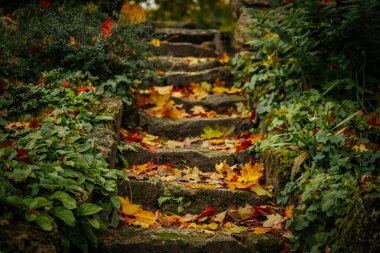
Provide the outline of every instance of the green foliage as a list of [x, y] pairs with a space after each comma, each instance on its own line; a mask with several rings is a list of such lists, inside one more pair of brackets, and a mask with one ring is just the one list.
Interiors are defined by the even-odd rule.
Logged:
[[[47, 77], [45, 86], [38, 86], [18, 84], [9, 84], [7, 96], [1, 98], [1, 104], [3, 109], [2, 122], [0, 130], [0, 200], [1, 204], [0, 211], [2, 217], [10, 217], [10, 222], [16, 222], [22, 220], [35, 223], [44, 230], [50, 231], [56, 227], [73, 246], [84, 252], [88, 251], [90, 246], [95, 247], [97, 242], [94, 230], [107, 227], [101, 217], [110, 217], [117, 218], [115, 201], [111, 199], [117, 195], [117, 186], [114, 179], [124, 178], [125, 174], [121, 171], [110, 169], [102, 154], [95, 150], [94, 141], [90, 135], [92, 127], [98, 121], [108, 120], [108, 118], [100, 118], [92, 112], [97, 103], [97, 96], [91, 92], [75, 92], [71, 89], [61, 87], [60, 83], [48, 81], [52, 73], [46, 73]], [[31, 123], [23, 126], [4, 125], [8, 120], [16, 120]], [[94, 203], [82, 203], [92, 196], [97, 196]], [[75, 77], [67, 78], [74, 81]], [[16, 115], [22, 116], [16, 119]]]
[[337, 232], [335, 228], [335, 223], [346, 215], [346, 210], [351, 202], [351, 194], [362, 177], [377, 178], [380, 174], [380, 153], [374, 144], [378, 142], [380, 135], [379, 127], [368, 124], [369, 117], [358, 112], [359, 105], [349, 100], [339, 102], [325, 98], [315, 89], [283, 102], [281, 107], [271, 112], [271, 122], [267, 127], [270, 132], [267, 139], [256, 143], [256, 152], [276, 147], [296, 146], [302, 151], [307, 152], [308, 156], [300, 168], [291, 171], [291, 182], [287, 183], [284, 189], [278, 196], [277, 200], [279, 204], [285, 205], [293, 199], [300, 199], [291, 220], [287, 224], [292, 230], [295, 237], [293, 241], [293, 249], [301, 248], [306, 251], [318, 252], [327, 246], [331, 248], [334, 253], [337, 249]]
[[158, 200], [159, 206], [164, 208], [165, 209], [169, 209], [176, 208], [178, 213], [181, 213], [192, 203], [188, 202], [184, 202], [184, 201], [183, 197], [177, 197], [173, 196], [169, 188], [165, 188], [164, 191], [163, 196], [159, 197]]
[[345, 0], [325, 7], [321, 6], [315, 1], [298, 1], [293, 4], [267, 11], [260, 11], [251, 10], [247, 13], [251, 16], [251, 26], [246, 33], [252, 38], [249, 44], [256, 51], [252, 54], [238, 55], [232, 61], [234, 74], [239, 77], [238, 81], [246, 86], [252, 95], [252, 102], [259, 116], [268, 113], [273, 108], [278, 108], [281, 101], [310, 88], [325, 90], [327, 95], [340, 99], [352, 99], [358, 102], [362, 110], [372, 110], [375, 103], [374, 90], [380, 79], [379, 72], [372, 67], [379, 65], [379, 50], [377, 44], [380, 24], [379, 1]]
[[124, 24], [111, 20], [109, 36], [103, 34], [101, 25], [105, 22], [107, 15], [88, 5], [71, 8], [60, 6], [48, 8], [41, 8], [37, 6], [32, 6], [13, 12], [18, 23], [13, 27], [1, 26], [2, 48], [5, 56], [0, 63], [0, 75], [10, 78], [31, 82], [40, 76], [42, 72], [63, 67], [67, 71], [87, 71], [92, 75], [98, 77], [101, 82], [111, 79], [115, 76], [119, 76], [115, 83], [108, 81], [103, 88], [108, 92], [115, 92], [123, 96], [126, 92], [124, 87], [132, 85], [134, 80], [147, 81], [154, 79], [153, 65], [148, 59], [149, 55], [153, 54], [152, 47], [149, 43], [152, 37], [151, 28], [146, 24], [129, 23]]

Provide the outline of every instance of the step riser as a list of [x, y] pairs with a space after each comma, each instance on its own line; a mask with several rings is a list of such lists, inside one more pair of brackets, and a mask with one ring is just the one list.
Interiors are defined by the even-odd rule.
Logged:
[[157, 118], [148, 116], [142, 113], [141, 112], [139, 116], [140, 120], [140, 126], [146, 131], [151, 134], [156, 135], [167, 137], [170, 139], [177, 139], [189, 137], [194, 137], [199, 136], [203, 133], [203, 129], [207, 126], [213, 127], [218, 126], [227, 128], [231, 127], [235, 127], [234, 134], [239, 135], [244, 132], [249, 130], [252, 126], [250, 122], [246, 120], [235, 118], [199, 118], [173, 119]]
[[[269, 198], [264, 196], [259, 196], [253, 193], [245, 191], [233, 191], [225, 189], [194, 189], [188, 188], [176, 183], [166, 183], [160, 180], [152, 181], [154, 180], [147, 181], [130, 179], [129, 182], [123, 181], [118, 183], [119, 195], [131, 197], [130, 187], [132, 191], [132, 197], [133, 203], [142, 205], [143, 208], [151, 210], [156, 210], [161, 209], [170, 212], [175, 213], [179, 212], [178, 208], [180, 204], [176, 202], [164, 202], [163, 206], [160, 207], [158, 203], [158, 198], [164, 196], [164, 189], [167, 188], [175, 198], [182, 197], [183, 210], [182, 214], [185, 213], [198, 214], [204, 211], [208, 207], [216, 208], [218, 212], [226, 211], [229, 208], [234, 208], [245, 205], [247, 203], [253, 206], [265, 205], [269, 200]], [[190, 206], [186, 206], [187, 202]]]
[[229, 78], [230, 77], [230, 73], [227, 68], [222, 67], [218, 67], [218, 68], [211, 69], [206, 71], [197, 72], [190, 74], [189, 74], [185, 72], [184, 73], [172, 74], [169, 73], [166, 77], [165, 84], [170, 85], [176, 86], [180, 86], [184, 84], [188, 84], [194, 82], [196, 83], [203, 82], [213, 83], [216, 79], [219, 79], [224, 80]]
[[129, 152], [124, 156], [130, 163], [135, 164], [144, 164], [148, 162], [152, 161], [156, 164], [163, 164], [170, 163], [177, 168], [181, 168], [185, 165], [192, 167], [198, 167], [201, 171], [206, 172], [210, 172], [215, 170], [215, 164], [224, 161], [226, 161], [228, 165], [240, 164], [248, 162], [252, 157], [249, 153], [244, 151], [237, 154], [230, 153], [226, 152], [210, 151], [186, 149], [158, 149], [153, 151], [143, 148], [139, 145], [131, 144], [136, 148], [137, 152]]
[[230, 108], [232, 108], [236, 111], [236, 105], [237, 103], [241, 103], [246, 104], [247, 100], [247, 99], [241, 96], [216, 95], [209, 95], [206, 99], [197, 101], [182, 98], [178, 98], [172, 97], [172, 101], [173, 100], [178, 104], [183, 104], [184, 108], [188, 111], [195, 106], [201, 106], [207, 110], [213, 110], [217, 112], [219, 114], [227, 113]]
[[211, 62], [207, 62], [196, 64], [174, 63], [172, 62], [164, 62], [165, 68], [164, 66], [164, 70], [177, 71], [189, 72], [193, 72], [202, 71], [206, 69], [210, 69], [222, 66], [222, 65], [220, 62], [216, 61], [209, 61]]
[[[220, 233], [213, 234], [205, 233], [200, 231], [185, 229], [156, 229], [152, 230], [139, 228], [126, 227], [119, 230], [109, 230], [109, 236], [103, 235], [99, 237], [100, 244], [97, 252], [102, 253], [143, 253], [147, 252], [152, 253], [218, 253], [258, 253], [281, 252], [286, 241], [273, 235], [252, 235], [246, 234], [236, 237]], [[111, 240], [111, 242], [107, 242], [107, 239]]]
[[187, 43], [180, 43], [176, 44], [172, 43], [162, 43], [160, 49], [161, 54], [164, 55], [172, 56], [177, 57], [200, 57], [204, 58], [211, 57], [215, 57], [215, 55], [214, 50], [210, 49], [205, 49], [193, 44]]
[[169, 42], [176, 42], [183, 43], [183, 42], [187, 43], [200, 44], [206, 41], [213, 41], [218, 31], [214, 30], [209, 30], [189, 29], [167, 28], [159, 28], [155, 30], [157, 31], [156, 32], [162, 35], [162, 40], [165, 40]]

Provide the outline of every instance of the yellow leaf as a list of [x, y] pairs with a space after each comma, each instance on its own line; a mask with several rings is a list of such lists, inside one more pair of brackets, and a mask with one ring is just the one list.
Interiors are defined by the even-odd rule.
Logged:
[[217, 145], [224, 144], [225, 140], [223, 139], [213, 139], [208, 142], [212, 145]]
[[192, 184], [189, 183], [185, 184], [181, 184], [187, 188], [198, 189], [216, 189], [216, 185], [206, 184]]
[[240, 176], [238, 178], [238, 182], [253, 182], [257, 183], [262, 176], [263, 176], [263, 171], [262, 173], [263, 167], [260, 163], [256, 163], [252, 166], [251, 162], [249, 162], [245, 164]]
[[252, 232], [254, 234], [258, 234], [256, 235], [261, 234], [265, 234], [271, 231], [273, 229], [271, 228], [261, 227], [257, 227], [253, 229]]
[[161, 43], [159, 39], [152, 39], [150, 43], [152, 45], [155, 47], [160, 47]]
[[194, 115], [207, 114], [206, 110], [201, 106], [194, 106], [191, 110]]
[[188, 228], [202, 229], [206, 230], [210, 230], [214, 231], [218, 229], [218, 224], [214, 222], [213, 222], [209, 224], [197, 224], [193, 222], [191, 224], [190, 222]]
[[246, 205], [245, 207], [241, 207], [237, 209], [239, 216], [240, 214], [241, 220], [246, 220], [252, 218], [253, 218], [253, 217], [255, 213], [255, 207], [254, 209], [251, 205], [247, 204]]
[[252, 192], [254, 192], [259, 195], [264, 196], [272, 197], [272, 194], [261, 186], [262, 185], [256, 185], [254, 186], [253, 186], [250, 188]]
[[224, 134], [221, 128], [217, 125], [213, 128], [209, 126], [204, 127], [203, 130], [204, 133], [201, 136], [201, 138], [209, 139], [220, 138], [223, 136], [224, 136]]
[[141, 210], [141, 209], [140, 205], [132, 204], [129, 199], [128, 197], [122, 198], [124, 197], [118, 196], [118, 198], [120, 201], [122, 205], [122, 212], [126, 215], [133, 215]]
[[145, 12], [143, 8], [137, 4], [132, 4], [127, 0], [126, 0], [122, 6], [120, 13], [120, 21], [125, 22], [129, 22], [127, 21], [133, 22], [137, 22], [139, 23], [145, 20]]
[[151, 211], [150, 211], [141, 210], [135, 213], [134, 212], [135, 220], [133, 223], [133, 225], [139, 226], [144, 228], [155, 227], [157, 226], [157, 218], [155, 213]]
[[236, 226], [231, 226], [233, 227], [229, 228], [224, 229], [224, 233], [225, 232], [228, 234], [239, 234], [244, 232], [247, 231], [247, 228], [245, 227], [234, 225]]
[[263, 222], [263, 227], [269, 228], [273, 228], [280, 229], [282, 228], [282, 224], [285, 220], [286, 219], [279, 214], [269, 214], [271, 215], [267, 215], [267, 220]]
[[70, 43], [73, 47], [77, 48], [78, 47], [78, 43], [73, 36], [70, 36], [69, 41], [70, 39]]
[[232, 190], [238, 189], [242, 190], [244, 189], [248, 189], [252, 187], [252, 186], [256, 184], [256, 182], [231, 182], [228, 184], [228, 188]]
[[223, 64], [227, 64], [229, 62], [230, 58], [230, 56], [225, 52], [224, 51], [223, 58], [219, 59], [219, 62]]

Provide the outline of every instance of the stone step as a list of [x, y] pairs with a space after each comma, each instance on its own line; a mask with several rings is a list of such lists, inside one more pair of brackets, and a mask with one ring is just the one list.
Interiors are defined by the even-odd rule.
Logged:
[[166, 42], [162, 42], [160, 47], [160, 51], [161, 55], [165, 55], [177, 57], [190, 57], [188, 56], [197, 57], [215, 57], [215, 49], [211, 48], [205, 48], [195, 44], [185, 42], [177, 43]]
[[166, 72], [165, 77], [163, 81], [163, 83], [167, 85], [180, 86], [184, 84], [188, 84], [194, 82], [207, 82], [212, 83], [218, 78], [222, 80], [228, 79], [230, 77], [230, 73], [228, 69], [226, 67], [222, 66], [221, 67], [211, 68], [213, 69], [208, 69], [200, 71], [192, 72], [176, 71], [170, 72]]
[[172, 119], [152, 117], [140, 112], [139, 115], [139, 126], [144, 130], [151, 134], [169, 138], [170, 139], [177, 139], [189, 137], [200, 136], [203, 132], [204, 127], [208, 126], [213, 127], [218, 126], [227, 128], [234, 127], [234, 135], [238, 135], [244, 132], [249, 130], [252, 126], [250, 122], [246, 119], [234, 118], [226, 116], [227, 117], [213, 118], [194, 118]]
[[169, 71], [173, 71], [194, 72], [214, 68], [222, 66], [222, 65], [219, 61], [214, 58], [209, 58], [187, 57], [176, 57], [160, 56], [162, 57], [157, 57], [153, 59], [152, 60], [161, 62], [164, 66], [163, 67], [164, 70]]
[[97, 252], [108, 253], [139, 253], [143, 252], [156, 253], [193, 253], [197, 252], [202, 253], [258, 253], [280, 252], [284, 247], [285, 239], [271, 235], [256, 235], [247, 233], [237, 236], [228, 235], [220, 232], [213, 234], [203, 232], [199, 230], [183, 229], [176, 229], [164, 228], [152, 229], [128, 227], [118, 229], [110, 230], [105, 234], [99, 236], [99, 247]]
[[192, 167], [196, 166], [202, 171], [207, 172], [214, 171], [215, 164], [225, 161], [230, 165], [247, 162], [252, 158], [248, 151], [243, 151], [238, 153], [234, 153], [225, 151], [218, 151], [210, 150], [207, 148], [202, 148], [201, 145], [193, 145], [188, 148], [180, 148], [180, 147], [171, 149], [167, 148], [156, 148], [156, 150], [150, 150], [143, 147], [137, 143], [128, 143], [136, 149], [136, 153], [132, 151], [125, 154], [125, 158], [132, 164], [144, 164], [152, 160], [156, 164], [162, 164], [171, 163], [175, 167], [179, 168], [185, 165]]
[[179, 28], [156, 28], [155, 31], [163, 36], [162, 40], [165, 40], [169, 42], [186, 42], [196, 44], [200, 44], [206, 41], [213, 41], [215, 36], [219, 31], [210, 29], [210, 30], [193, 29]]
[[[258, 206], [267, 204], [270, 198], [266, 196], [261, 196], [251, 192], [239, 190], [219, 189], [207, 189], [203, 188], [199, 189], [188, 188], [179, 182], [166, 182], [156, 178], [150, 178], [147, 180], [142, 180], [130, 179], [127, 181], [120, 181], [118, 184], [118, 196], [132, 196], [133, 203], [142, 205], [143, 209], [156, 210], [161, 209], [168, 212], [184, 214], [188, 213], [193, 214], [198, 214], [204, 211], [208, 207], [216, 208], [217, 212], [223, 212], [230, 208], [235, 208], [243, 206], [247, 203], [253, 206]], [[159, 206], [158, 199], [164, 195], [164, 191], [165, 189], [170, 192], [173, 198], [182, 198], [181, 203], [168, 201]], [[180, 213], [180, 210], [177, 209], [181, 205], [183, 209]]]
[[189, 110], [193, 107], [196, 106], [201, 106], [208, 110], [213, 110], [220, 114], [226, 113], [230, 108], [236, 109], [236, 105], [239, 103], [247, 104], [247, 98], [243, 96], [236, 95], [216, 94], [210, 94], [203, 100], [193, 100], [186, 98], [180, 98], [172, 97], [172, 101], [173, 100], [178, 104], [183, 104], [184, 108], [188, 111]]

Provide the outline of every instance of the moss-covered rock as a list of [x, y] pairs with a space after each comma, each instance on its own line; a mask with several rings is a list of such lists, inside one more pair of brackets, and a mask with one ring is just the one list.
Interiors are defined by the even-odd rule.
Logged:
[[347, 214], [344, 218], [337, 220], [337, 230], [338, 234], [337, 238], [338, 252], [372, 253], [376, 252], [380, 252], [380, 186], [372, 183], [367, 183], [366, 185], [358, 187], [354, 192], [352, 200], [347, 210]]
[[294, 160], [299, 154], [299, 152], [294, 151], [286, 149], [279, 149], [277, 150], [268, 150], [263, 153], [262, 158], [264, 165], [266, 173], [266, 184], [271, 184], [274, 188], [274, 197], [282, 190], [286, 183], [290, 181], [292, 168], [294, 164]]

